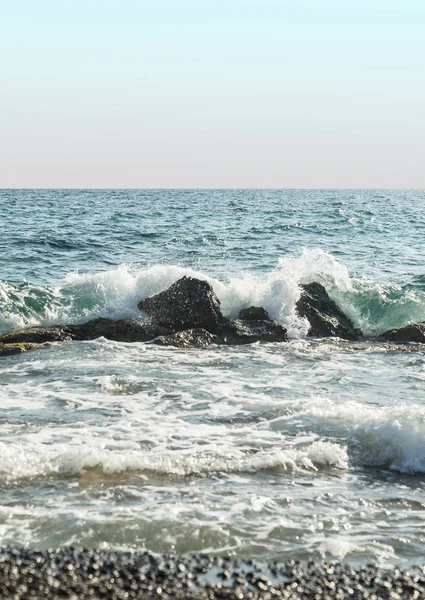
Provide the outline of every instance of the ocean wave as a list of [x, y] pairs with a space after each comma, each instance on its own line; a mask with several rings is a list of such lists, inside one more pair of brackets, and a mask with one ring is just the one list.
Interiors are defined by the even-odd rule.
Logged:
[[382, 411], [381, 415], [369, 417], [362, 423], [355, 426], [350, 436], [351, 453], [363, 467], [377, 467], [410, 474], [425, 474], [425, 410], [405, 406]]
[[272, 430], [286, 430], [296, 423], [304, 435], [295, 436], [291, 445], [283, 438], [283, 446], [278, 442], [273, 446], [253, 452], [229, 446], [216, 453], [210, 450], [200, 451], [196, 443], [183, 450], [159, 449], [141, 449], [134, 440], [115, 442], [109, 447], [95, 437], [90, 436], [83, 438], [78, 435], [69, 444], [53, 439], [48, 444], [42, 434], [39, 441], [37, 435], [23, 436], [0, 443], [0, 479], [7, 482], [29, 479], [80, 475], [89, 470], [99, 471], [105, 475], [130, 473], [151, 476], [169, 475], [178, 477], [195, 476], [209, 476], [220, 474], [256, 473], [269, 470], [279, 473], [301, 471], [312, 473], [330, 469], [343, 470], [363, 468], [382, 469], [412, 475], [425, 473], [425, 408], [418, 406], [376, 407], [354, 402], [339, 404], [329, 400], [314, 400], [269, 423]]
[[346, 445], [350, 466], [378, 468], [412, 474], [425, 474], [425, 407], [417, 405], [375, 406], [353, 401], [340, 403], [327, 399], [316, 398], [310, 401], [285, 419], [276, 419], [273, 428], [278, 429], [286, 427], [286, 421], [295, 417], [304, 429], [309, 429], [313, 426], [317, 431], [335, 431], [342, 437]]
[[0, 466], [0, 478], [8, 482], [57, 476], [69, 476], [78, 475], [90, 469], [99, 469], [106, 475], [120, 474], [130, 472], [149, 475], [198, 476], [218, 474], [253, 473], [267, 470], [315, 472], [327, 468], [344, 469], [348, 467], [346, 450], [343, 446], [323, 441], [316, 441], [301, 449], [277, 449], [269, 452], [261, 451], [250, 455], [239, 452], [236, 456], [228, 455], [218, 456], [196, 453], [192, 456], [177, 453], [160, 453], [132, 450], [107, 449], [88, 442], [75, 447], [65, 448], [61, 443], [50, 446], [34, 443], [24, 445], [14, 441], [7, 444], [0, 442], [0, 452], [2, 459]]
[[[132, 473], [149, 477], [165, 475], [180, 477], [193, 476], [211, 476], [219, 474], [257, 473], [270, 470], [276, 473], [295, 472], [314, 473], [329, 470], [380, 469], [413, 475], [425, 474], [425, 408], [419, 405], [375, 406], [354, 401], [341, 403], [328, 399], [316, 398], [297, 406], [285, 414], [270, 421], [264, 434], [265, 422], [261, 425], [267, 447], [258, 447], [256, 451], [226, 444], [216, 451], [213, 447], [201, 449], [196, 440], [187, 438], [182, 448], [158, 447], [153, 439], [150, 448], [142, 448], [136, 439], [104, 441], [95, 435], [82, 435], [83, 431], [74, 431], [68, 443], [46, 430], [13, 436], [0, 442], [0, 480], [8, 482], [30, 479], [78, 476], [89, 470], [98, 471], [105, 475]], [[291, 438], [287, 437], [287, 430], [292, 431]], [[283, 434], [279, 441], [279, 431]], [[160, 442], [160, 434], [156, 440]]]
[[304, 337], [308, 329], [308, 323], [296, 314], [296, 303], [301, 293], [300, 284], [317, 281], [325, 286], [330, 294], [366, 335], [378, 334], [388, 329], [402, 326], [408, 323], [425, 319], [425, 290], [420, 279], [399, 287], [381, 282], [372, 282], [350, 276], [346, 267], [330, 254], [319, 249], [303, 250], [301, 255], [294, 257], [288, 256], [280, 258], [275, 269], [261, 275], [247, 271], [223, 281], [201, 271], [174, 265], [157, 265], [137, 270], [127, 264], [104, 272], [83, 274], [72, 272], [52, 287], [42, 287], [28, 283], [16, 284], [9, 282], [0, 282], [0, 331], [38, 324], [81, 322], [97, 317], [122, 318], [142, 318], [136, 307], [140, 300], [164, 290], [184, 275], [201, 278], [209, 281], [220, 298], [223, 312], [227, 316], [235, 317], [241, 309], [251, 305], [260, 305], [265, 307], [273, 318], [286, 326], [292, 337]]

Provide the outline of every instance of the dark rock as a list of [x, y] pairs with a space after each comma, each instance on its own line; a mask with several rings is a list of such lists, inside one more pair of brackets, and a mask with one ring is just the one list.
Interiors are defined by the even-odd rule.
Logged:
[[383, 333], [381, 337], [386, 340], [397, 342], [408, 342], [425, 343], [425, 322], [419, 322], [421, 323], [410, 324], [401, 328], [397, 329], [393, 329]]
[[355, 328], [352, 322], [329, 296], [323, 285], [315, 282], [307, 284], [303, 284], [300, 286], [302, 290], [301, 296], [296, 305], [299, 316], [307, 318], [310, 324], [310, 328], [308, 335], [313, 337], [338, 337], [349, 340], [354, 341], [358, 340], [362, 335], [361, 331]]
[[141, 301], [138, 305], [139, 310], [144, 312], [160, 325], [175, 330], [181, 330], [197, 328], [204, 328], [214, 334], [223, 320], [219, 300], [208, 282], [189, 277], [183, 277], [165, 291]]
[[164, 336], [173, 332], [168, 329], [162, 327], [155, 323], [145, 323], [135, 320], [129, 319], [115, 320], [103, 318], [98, 318], [83, 324], [70, 326], [73, 333], [73, 339], [80, 340], [92, 340], [100, 337], [104, 337], [110, 340], [121, 342], [144, 342], [149, 341], [159, 336]]
[[115, 321], [108, 319], [97, 319], [84, 324], [71, 326], [73, 339], [80, 340], [90, 340], [102, 336], [111, 340], [127, 342], [151, 342], [158, 345], [182, 347], [205, 347], [212, 343], [233, 344], [237, 345], [262, 341], [266, 342], [287, 341], [286, 328], [271, 320], [257, 321], [247, 321], [226, 319], [222, 317], [220, 328], [215, 328], [219, 336], [214, 335], [204, 328], [190, 328], [174, 332], [154, 322], [150, 323], [144, 323], [132, 320], [123, 320]]
[[20, 343], [0, 344], [0, 357], [15, 355], [24, 353], [28, 351], [34, 350], [52, 345], [48, 342], [40, 344], [36, 343]]
[[39, 344], [46, 342], [53, 342], [75, 340], [92, 340], [102, 336], [111, 340], [123, 342], [146, 342], [158, 336], [171, 334], [172, 331], [153, 323], [145, 323], [130, 319], [116, 320], [103, 318], [99, 318], [82, 324], [62, 326], [42, 327], [32, 327], [22, 330], [6, 333], [0, 337], [0, 344], [32, 343]]
[[257, 342], [288, 342], [287, 329], [275, 321], [269, 320], [254, 320], [256, 321], [238, 319], [234, 320], [230, 319], [225, 319], [224, 323], [218, 333], [216, 344], [234, 345], [247, 344]]
[[32, 343], [39, 344], [46, 342], [51, 342], [64, 341], [74, 339], [75, 334], [72, 327], [64, 326], [58, 326], [46, 327], [36, 326], [20, 330], [9, 332], [0, 336], [0, 344]]
[[199, 329], [191, 329], [177, 332], [173, 334], [157, 338], [152, 341], [153, 344], [165, 346], [173, 346], [183, 348], [200, 348], [208, 346], [215, 342], [215, 336], [204, 329], [197, 328]]
[[13, 355], [20, 354], [24, 352], [25, 352], [25, 348], [23, 344], [1, 344], [0, 347], [0, 357]]
[[241, 310], [238, 318], [243, 320], [256, 321], [266, 321], [271, 320], [269, 315], [267, 311], [262, 307], [258, 307], [252, 306]]

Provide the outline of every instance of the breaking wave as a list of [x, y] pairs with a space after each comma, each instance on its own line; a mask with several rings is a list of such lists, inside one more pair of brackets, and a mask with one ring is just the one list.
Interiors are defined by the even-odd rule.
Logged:
[[216, 456], [197, 454], [191, 456], [169, 453], [162, 454], [131, 450], [120, 451], [87, 444], [77, 447], [66, 447], [56, 444], [50, 449], [34, 443], [24, 446], [17, 442], [6, 444], [0, 442], [2, 461], [0, 465], [0, 480], [13, 481], [59, 475], [66, 476], [78, 475], [89, 469], [99, 469], [106, 475], [129, 472], [182, 476], [241, 473], [253, 473], [271, 469], [282, 471], [308, 471], [313, 472], [326, 468], [346, 469], [348, 466], [345, 448], [329, 442], [318, 441], [303, 449], [274, 450], [270, 452], [260, 451], [252, 455], [236, 456]]
[[334, 431], [344, 439], [349, 463], [354, 466], [377, 468], [412, 474], [425, 474], [425, 407], [417, 404], [390, 406], [379, 406], [352, 401], [340, 403], [326, 399], [317, 398], [308, 402], [288, 417], [276, 419], [272, 424], [273, 429], [284, 429], [289, 418], [294, 419], [303, 430]]
[[[135, 440], [104, 442], [91, 434], [66, 443], [55, 437], [50, 439], [47, 431], [18, 436], [0, 444], [0, 479], [7, 482], [38, 478], [82, 476], [86, 471], [98, 471], [105, 475], [132, 474], [152, 477], [164, 475], [177, 477], [253, 473], [271, 470], [276, 473], [295, 472], [318, 472], [330, 469], [345, 470], [358, 467], [383, 469], [411, 475], [425, 473], [425, 408], [418, 405], [387, 407], [378, 407], [353, 401], [340, 404], [324, 399], [316, 399], [300, 406], [283, 417], [269, 421], [271, 432], [293, 430], [294, 426], [300, 428], [301, 437], [294, 436], [292, 445], [283, 436], [281, 444], [251, 451], [224, 444], [221, 451], [200, 450], [195, 440], [185, 449], [142, 449]], [[329, 439], [330, 430], [334, 435]]]

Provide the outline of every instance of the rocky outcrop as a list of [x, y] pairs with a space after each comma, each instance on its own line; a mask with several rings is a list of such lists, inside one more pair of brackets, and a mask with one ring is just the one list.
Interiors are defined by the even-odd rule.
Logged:
[[287, 329], [275, 321], [269, 320], [258, 320], [226, 319], [217, 335], [216, 343], [226, 345], [236, 345], [247, 344], [257, 342], [288, 342]]
[[[183, 277], [163, 292], [140, 302], [138, 308], [152, 318], [149, 323], [133, 319], [116, 320], [100, 318], [81, 324], [60, 325], [49, 327], [32, 327], [0, 336], [0, 343], [4, 348], [4, 354], [22, 351], [4, 345], [35, 344], [73, 340], [91, 340], [101, 337], [120, 342], [151, 342], [158, 345], [186, 348], [191, 347], [205, 347], [211, 344], [232, 345], [248, 344], [256, 342], [288, 342], [287, 329], [272, 319], [263, 307], [254, 306], [241, 310], [237, 319], [223, 318], [219, 300], [208, 282], [190, 277]], [[302, 284], [302, 293], [297, 305], [299, 315], [308, 319], [310, 325], [309, 336], [322, 337], [338, 337], [351, 341], [359, 340], [361, 333], [330, 297], [320, 283]], [[425, 322], [385, 333], [383, 337], [391, 341], [408, 341], [425, 342]]]
[[408, 325], [398, 329], [393, 329], [386, 332], [380, 337], [384, 339], [393, 342], [404, 342], [425, 343], [425, 322], [421, 322]]
[[4, 357], [9, 356], [21, 354], [25, 352], [38, 349], [44, 347], [50, 346], [52, 344], [48, 342], [42, 344], [34, 343], [12, 343], [4, 344], [0, 343], [0, 357]]
[[243, 320], [254, 321], [267, 321], [271, 320], [269, 315], [267, 311], [262, 307], [250, 306], [252, 307], [246, 308], [241, 310], [238, 318]]
[[139, 310], [147, 314], [152, 320], [165, 327], [177, 331], [188, 329], [201, 328], [205, 329], [211, 333], [216, 333], [223, 321], [219, 300], [211, 286], [208, 282], [190, 277], [183, 277], [166, 290], [152, 297], [142, 300], [138, 305]]
[[151, 343], [156, 345], [167, 346], [172, 346], [182, 348], [202, 348], [210, 345], [215, 342], [216, 338], [217, 337], [207, 331], [208, 330], [197, 328], [199, 329], [191, 329], [177, 332], [173, 334], [156, 338]]
[[303, 284], [300, 286], [302, 290], [301, 296], [296, 305], [299, 316], [307, 318], [310, 324], [310, 328], [308, 335], [312, 337], [337, 337], [353, 341], [357, 340], [362, 336], [361, 331], [355, 328], [352, 322], [329, 296], [323, 285], [315, 282], [307, 284]]

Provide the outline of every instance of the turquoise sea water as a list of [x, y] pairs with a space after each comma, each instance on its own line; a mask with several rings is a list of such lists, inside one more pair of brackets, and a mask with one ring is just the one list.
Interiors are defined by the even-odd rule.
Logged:
[[34, 324], [80, 322], [99, 316], [138, 318], [137, 301], [162, 290], [186, 273], [210, 280], [220, 298], [224, 314], [234, 316], [245, 306], [262, 305], [289, 329], [289, 344], [255, 344], [243, 347], [184, 350], [98, 340], [65, 343], [33, 353], [0, 359], [0, 545], [16, 544], [39, 548], [70, 544], [179, 552], [206, 551], [264, 558], [344, 558], [354, 563], [417, 564], [424, 557], [425, 483], [425, 353], [389, 352], [385, 346], [306, 339], [306, 325], [294, 312], [302, 282], [319, 281], [368, 336], [425, 318], [425, 191], [250, 190], [0, 190], [0, 332]]

